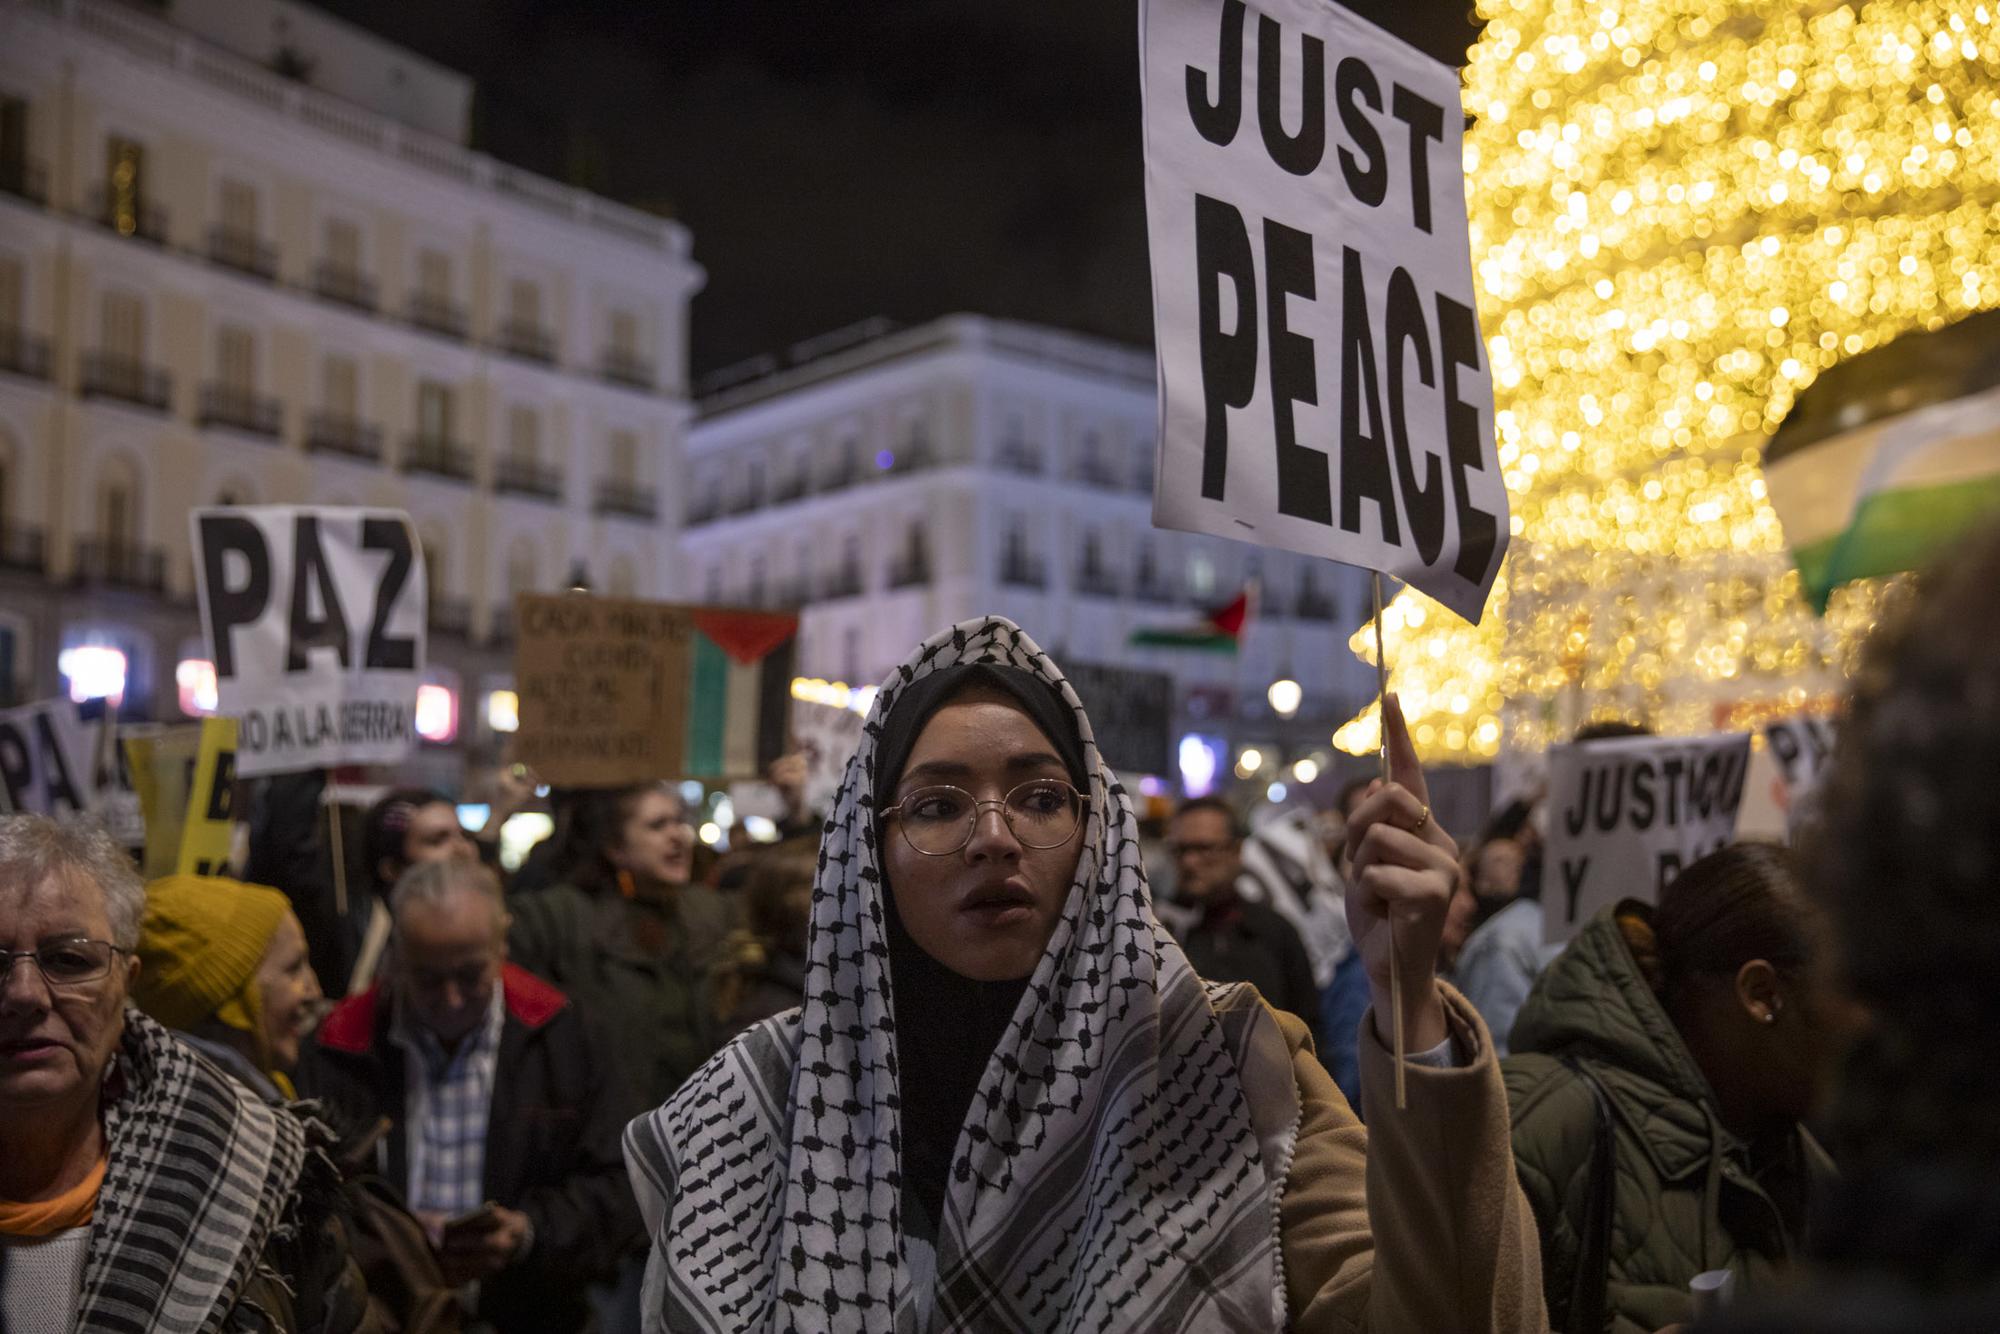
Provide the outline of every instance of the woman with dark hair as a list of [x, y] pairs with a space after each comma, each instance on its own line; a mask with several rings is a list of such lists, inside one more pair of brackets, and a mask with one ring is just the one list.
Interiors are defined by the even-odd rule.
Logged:
[[617, 1027], [633, 1087], [649, 1102], [667, 1097], [713, 1050], [702, 984], [727, 926], [711, 892], [688, 885], [694, 839], [678, 792], [664, 782], [572, 793], [557, 854], [558, 882], [544, 889], [511, 897], [509, 950], [512, 961], [564, 989], [594, 1023]]
[[758, 1021], [797, 1007], [803, 999], [815, 858], [811, 851], [781, 846], [757, 851], [745, 866], [743, 891], [744, 927], [730, 935], [710, 979], [711, 1005], [719, 1034], [729, 1039]]
[[[646, 1282], [648, 1329], [1477, 1330], [1544, 1330], [1533, 1230], [1507, 1154], [1505, 1100], [1488, 1038], [1472, 1010], [1432, 979], [1438, 936], [1456, 874], [1452, 843], [1429, 816], [1422, 775], [1392, 700], [1387, 722], [1396, 779], [1362, 801], [1348, 835], [1347, 910], [1373, 989], [1361, 1052], [1367, 1131], [1313, 1055], [1303, 1024], [1266, 1006], [1247, 985], [1204, 984], [1154, 917], [1131, 805], [1100, 758], [1080, 703], [1052, 662], [1010, 621], [968, 621], [923, 644], [881, 689], [822, 836], [803, 1007], [750, 1028], [627, 1134], [627, 1157], [653, 1246]], [[1407, 1111], [1384, 1099], [1395, 1084], [1388, 977], [1392, 948], [1399, 962], [1409, 1047]]]
[[1816, 818], [1802, 834], [1812, 892], [1831, 917], [1843, 983], [1868, 1013], [1869, 1024], [1844, 1068], [1829, 1123], [1843, 1178], [1816, 1217], [1806, 1285], [1787, 1303], [1763, 1313], [1749, 1310], [1726, 1327], [1744, 1334], [1881, 1334], [2000, 1329], [2000, 1028], [2000, 664], [2000, 528], [1994, 526], [1942, 562], [1866, 648]]
[[1504, 1061], [1519, 1172], [1541, 1229], [1545, 1295], [1558, 1331], [1652, 1331], [1690, 1316], [1689, 1281], [1704, 1271], [1731, 1269], [1741, 1295], [1769, 1289], [1776, 1270], [1793, 1258], [1802, 1238], [1808, 1204], [1831, 1176], [1831, 1163], [1803, 1124], [1821, 1109], [1854, 1018], [1831, 984], [1823, 921], [1802, 892], [1792, 853], [1772, 845], [1740, 844], [1696, 861], [1662, 891], [1657, 908], [1628, 899], [1592, 919], [1543, 974], [1513, 1025], [1513, 1055]]

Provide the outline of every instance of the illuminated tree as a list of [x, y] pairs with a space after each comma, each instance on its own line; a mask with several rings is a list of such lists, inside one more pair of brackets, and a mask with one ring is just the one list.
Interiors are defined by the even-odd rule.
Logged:
[[[1822, 369], [1916, 327], [1933, 328], [2000, 301], [2000, 0], [1479, 0], [1485, 26], [1466, 68], [1467, 174], [1473, 256], [1496, 390], [1499, 457], [1513, 504], [1514, 549], [1483, 626], [1474, 629], [1406, 590], [1387, 615], [1388, 662], [1428, 759], [1484, 760], [1506, 744], [1535, 750], [1597, 714], [1642, 718], [1665, 731], [1698, 731], [1796, 707], [1837, 688], [1845, 658], [1873, 620], [1881, 590], [1860, 584], [1838, 594], [1824, 622], [1805, 606], [1758, 468], [1763, 444], [1794, 398]], [[1378, 729], [1371, 710], [1336, 736], [1349, 751], [1372, 747]], [[1374, 641], [1364, 630], [1353, 646], [1372, 662]]]

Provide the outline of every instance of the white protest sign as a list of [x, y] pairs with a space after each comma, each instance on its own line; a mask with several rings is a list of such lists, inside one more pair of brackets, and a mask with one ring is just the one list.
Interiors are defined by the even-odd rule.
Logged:
[[10, 813], [34, 813], [60, 817], [95, 812], [97, 801], [92, 745], [72, 699], [60, 697], [0, 713], [0, 810]]
[[422, 552], [408, 517], [400, 511], [352, 508], [265, 506], [195, 510], [191, 517], [200, 612], [217, 678], [220, 714], [240, 719], [236, 771], [242, 778], [349, 763], [393, 763], [413, 746], [415, 701], [425, 662], [426, 586]]
[[1748, 733], [1692, 738], [1632, 737], [1555, 746], [1550, 752], [1548, 810], [1542, 891], [1545, 942], [1555, 944], [1568, 939], [1600, 910], [1625, 898], [1654, 902], [1660, 889], [1686, 866], [1733, 841], [1751, 751]]
[[1812, 810], [1820, 783], [1830, 765], [1835, 741], [1835, 722], [1829, 718], [1801, 716], [1767, 723], [1765, 737], [1783, 783], [1783, 803], [1788, 828], [1795, 832]]
[[1479, 618], [1509, 538], [1509, 507], [1495, 452], [1491, 377], [1478, 326], [1465, 211], [1459, 74], [1327, 0], [1263, 0], [1254, 11], [1239, 0], [1141, 0], [1146, 185], [1161, 412], [1154, 523], [1327, 557], [1397, 576], [1471, 621]]

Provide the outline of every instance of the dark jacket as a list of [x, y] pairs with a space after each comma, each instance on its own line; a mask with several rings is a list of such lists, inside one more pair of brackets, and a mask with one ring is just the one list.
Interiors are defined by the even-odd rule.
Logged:
[[660, 1106], [715, 1048], [706, 995], [708, 972], [728, 926], [714, 892], [685, 886], [661, 895], [593, 894], [567, 883], [510, 899], [509, 956], [515, 963], [565, 990], [592, 1022], [615, 1029], [634, 1094], [646, 1108]]
[[1541, 1231], [1545, 1289], [1554, 1329], [1565, 1328], [1585, 1212], [1597, 1102], [1583, 1078], [1562, 1063], [1568, 1057], [1598, 1080], [1611, 1106], [1616, 1169], [1613, 1219], [1608, 1252], [1607, 1329], [1650, 1332], [1690, 1317], [1687, 1283], [1700, 1272], [1727, 1267], [1737, 1272], [1739, 1301], [1770, 1291], [1778, 1268], [1794, 1258], [1806, 1199], [1832, 1176], [1831, 1162], [1801, 1127], [1768, 1160], [1753, 1167], [1749, 1146], [1722, 1125], [1714, 1092], [1633, 959], [1610, 908], [1591, 921], [1539, 978], [1515, 1023], [1511, 1056], [1502, 1063], [1511, 1105], [1517, 1171]]
[[1193, 916], [1190, 925], [1175, 934], [1198, 975], [1209, 982], [1250, 982], [1271, 1006], [1295, 1015], [1305, 1023], [1317, 1049], [1321, 1044], [1321, 1006], [1311, 962], [1295, 928], [1278, 912], [1264, 904], [1234, 896], [1186, 907]]
[[[583, 1287], [606, 1274], [639, 1237], [639, 1220], [626, 1178], [619, 1139], [624, 1123], [639, 1111], [598, 1036], [561, 992], [511, 963], [502, 972], [505, 1013], [496, 1063], [484, 1167], [484, 1196], [527, 1215], [534, 1229], [534, 1244], [523, 1261], [480, 1284], [479, 1316], [500, 1331], [564, 1331], [586, 1329], [590, 1314]], [[336, 1005], [302, 1055], [297, 1079], [303, 1096], [319, 1099], [347, 1134], [364, 1135], [386, 1117], [392, 1128], [383, 1141], [384, 1175], [398, 1186], [407, 1180], [406, 1055], [389, 1037], [392, 1007], [376, 987]]]

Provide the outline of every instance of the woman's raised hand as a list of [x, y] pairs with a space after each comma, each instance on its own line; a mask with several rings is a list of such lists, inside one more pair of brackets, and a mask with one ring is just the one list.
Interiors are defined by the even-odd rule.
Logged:
[[1460, 875], [1456, 843], [1430, 815], [1427, 786], [1396, 695], [1390, 693], [1383, 702], [1383, 727], [1389, 755], [1390, 780], [1374, 784], [1348, 825], [1342, 869], [1347, 885], [1346, 910], [1352, 936], [1362, 955], [1370, 982], [1377, 1035], [1386, 1039], [1392, 1028], [1390, 965], [1391, 939], [1400, 966], [1406, 1045], [1414, 1053], [1434, 1048], [1449, 1036], [1435, 978], [1437, 958], [1449, 906]]

